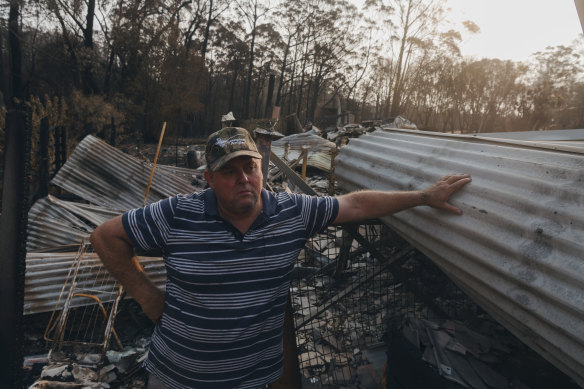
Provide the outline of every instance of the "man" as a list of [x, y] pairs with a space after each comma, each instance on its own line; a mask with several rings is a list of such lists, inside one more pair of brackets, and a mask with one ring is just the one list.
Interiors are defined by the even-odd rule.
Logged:
[[[143, 208], [130, 211], [99, 226], [90, 237], [93, 247], [109, 270], [141, 306], [146, 315], [156, 323], [146, 364], [151, 380], [149, 387], [188, 388], [258, 388], [275, 381], [282, 372], [282, 326], [291, 273], [296, 259], [307, 240], [330, 225], [374, 218], [416, 206], [426, 205], [459, 214], [460, 210], [447, 202], [450, 195], [472, 180], [468, 174], [447, 175], [425, 190], [404, 192], [358, 191], [337, 197], [314, 197], [296, 194], [268, 192], [262, 188], [261, 156], [246, 129], [229, 127], [220, 130], [209, 136], [206, 149], [207, 168], [204, 174], [210, 189], [188, 195], [178, 195]], [[147, 278], [134, 255], [134, 247], [144, 250], [162, 249], [167, 274], [166, 292], [159, 291]]]

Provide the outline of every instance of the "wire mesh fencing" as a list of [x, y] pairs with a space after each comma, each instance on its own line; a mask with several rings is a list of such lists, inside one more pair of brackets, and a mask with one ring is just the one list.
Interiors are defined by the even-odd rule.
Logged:
[[475, 305], [430, 261], [391, 231], [388, 227], [376, 221], [371, 221], [364, 224], [330, 228], [310, 241], [299, 257], [293, 276], [291, 290], [300, 370], [310, 388], [385, 388], [386, 333], [390, 322], [406, 318], [443, 319], [449, 317], [458, 317], [466, 310], [476, 309]]

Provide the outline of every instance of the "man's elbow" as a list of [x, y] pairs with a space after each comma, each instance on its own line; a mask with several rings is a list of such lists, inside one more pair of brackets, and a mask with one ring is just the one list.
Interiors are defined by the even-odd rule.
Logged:
[[93, 248], [97, 251], [103, 248], [106, 242], [110, 242], [110, 244], [123, 239], [122, 237], [125, 232], [121, 223], [121, 218], [116, 217], [97, 226], [91, 234], [90, 233], [89, 239], [91, 243]]
[[89, 240], [94, 250], [96, 251], [100, 250], [101, 246], [101, 244], [100, 243], [104, 241], [103, 234], [103, 229], [100, 224], [94, 231], [93, 230], [89, 236]]
[[89, 236], [89, 240], [92, 246], [95, 246], [96, 244], [99, 240], [99, 236], [101, 232], [99, 229], [99, 225], [95, 230], [91, 232]]

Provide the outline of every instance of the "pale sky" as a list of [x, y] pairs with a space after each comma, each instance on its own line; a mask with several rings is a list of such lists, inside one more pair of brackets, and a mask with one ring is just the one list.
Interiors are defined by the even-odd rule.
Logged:
[[582, 27], [579, 20], [574, 0], [447, 0], [447, 5], [452, 9], [450, 19], [453, 28], [462, 32], [463, 28], [460, 23], [464, 20], [473, 20], [481, 29], [480, 33], [473, 35], [466, 34], [461, 47], [462, 55], [467, 56], [506, 59], [518, 61], [527, 60], [531, 54], [543, 50], [548, 46], [569, 45], [582, 33]]

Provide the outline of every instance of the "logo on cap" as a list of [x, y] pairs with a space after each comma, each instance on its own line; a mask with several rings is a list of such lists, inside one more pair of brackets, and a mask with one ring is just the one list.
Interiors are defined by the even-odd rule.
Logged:
[[261, 159], [262, 157], [248, 131], [242, 128], [236, 127], [226, 127], [210, 135], [208, 138], [205, 155], [207, 163], [207, 168], [212, 171], [218, 170], [222, 167], [230, 160], [239, 156], [248, 156]]

